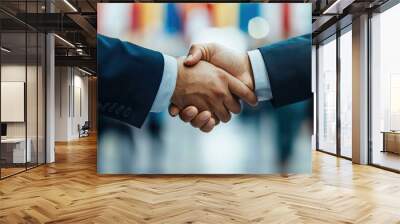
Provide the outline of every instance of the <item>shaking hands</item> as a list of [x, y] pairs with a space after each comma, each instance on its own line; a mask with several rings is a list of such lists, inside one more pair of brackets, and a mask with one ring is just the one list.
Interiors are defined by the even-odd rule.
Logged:
[[178, 75], [174, 92], [171, 101], [172, 103], [169, 109], [171, 116], [175, 116], [179, 115], [182, 120], [186, 122], [190, 122], [193, 126], [204, 132], [210, 132], [220, 121], [227, 122], [231, 119], [231, 113], [240, 113], [241, 107], [239, 99], [253, 106], [257, 105], [257, 98], [254, 92], [255, 87], [251, 65], [247, 53], [242, 53], [231, 50], [220, 45], [211, 43], [209, 44], [200, 44], [192, 45], [187, 57], [178, 58]]

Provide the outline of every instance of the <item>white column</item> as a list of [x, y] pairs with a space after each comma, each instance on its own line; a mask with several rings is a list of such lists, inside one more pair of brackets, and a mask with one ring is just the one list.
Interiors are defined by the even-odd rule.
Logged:
[[363, 15], [354, 19], [352, 25], [352, 53], [353, 51], [352, 60], [353, 68], [352, 91], [353, 98], [352, 103], [352, 159], [354, 163], [363, 164], [368, 164], [368, 15]]
[[55, 161], [55, 147], [54, 143], [55, 125], [55, 51], [54, 34], [47, 34], [46, 39], [46, 59], [47, 63], [46, 72], [46, 116], [47, 114], [46, 121], [46, 163], [51, 163]]
[[[46, 163], [50, 163], [55, 162], [55, 147], [54, 143], [55, 127], [55, 45], [54, 34], [50, 33], [46, 35]], [[51, 1], [46, 1], [46, 12], [54, 12], [54, 6]]]

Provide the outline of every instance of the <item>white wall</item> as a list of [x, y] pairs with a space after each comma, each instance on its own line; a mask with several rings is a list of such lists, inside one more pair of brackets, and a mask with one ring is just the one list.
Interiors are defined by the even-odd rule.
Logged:
[[[32, 161], [35, 162], [37, 157], [39, 160], [39, 164], [44, 162], [45, 139], [44, 138], [45, 132], [44, 128], [45, 124], [44, 111], [44, 102], [45, 98], [44, 93], [44, 76], [41, 65], [39, 67], [28, 65], [26, 68], [25, 64], [3, 64], [1, 67], [1, 82], [24, 82], [26, 85], [26, 106], [24, 105], [21, 112], [26, 114], [26, 120], [21, 122], [7, 122], [7, 137], [12, 138], [24, 138], [26, 136], [30, 141], [31, 145], [30, 145], [32, 153]], [[3, 107], [2, 106], [1, 111], [13, 112], [12, 111], [6, 111], [12, 108]], [[2, 98], [7, 98], [7, 95], [2, 95]], [[40, 153], [38, 157], [36, 153]]]
[[79, 138], [78, 128], [78, 124], [83, 125], [88, 119], [88, 77], [75, 68], [67, 67], [56, 67], [56, 74], [55, 107], [55, 116], [56, 124], [55, 141], [67, 141]]
[[[7, 65], [2, 65], [1, 68], [1, 80], [4, 81], [18, 81], [25, 82], [25, 75], [26, 73], [25, 68], [26, 70], [25, 65], [11, 64]], [[11, 123], [7, 123], [7, 137], [25, 137], [25, 122], [9, 122]], [[7, 108], [1, 108], [1, 110], [5, 110]]]
[[55, 128], [55, 141], [67, 141], [68, 139], [69, 126], [68, 124], [69, 110], [68, 112], [69, 104], [69, 98], [68, 94], [70, 81], [69, 68], [65, 67], [56, 67], [55, 70]]
[[[26, 82], [25, 78], [27, 70], [29, 84], [36, 86], [36, 80], [32, 80], [30, 76], [34, 74], [36, 77], [36, 67], [32, 66], [29, 66], [14, 64], [1, 65], [1, 81], [6, 81], [4, 82], [11, 81]], [[33, 109], [36, 112], [36, 88], [27, 88], [27, 106], [35, 107], [33, 108], [27, 109], [29, 113], [27, 113], [28, 127], [28, 138], [30, 133], [30, 127], [32, 130], [36, 130], [36, 113], [32, 113]], [[7, 137], [25, 137], [25, 130], [26, 122], [7, 122]], [[1, 108], [1, 110], [7, 110], [7, 108]], [[32, 101], [35, 104], [31, 104]]]

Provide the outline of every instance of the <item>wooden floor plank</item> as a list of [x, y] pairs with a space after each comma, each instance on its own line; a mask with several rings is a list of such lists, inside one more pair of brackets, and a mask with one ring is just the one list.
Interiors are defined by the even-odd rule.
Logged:
[[400, 223], [400, 175], [369, 166], [355, 165], [348, 161], [318, 152], [313, 152], [313, 173], [309, 175], [295, 175], [285, 178], [278, 175], [173, 175], [164, 176], [156, 175], [96, 175], [96, 138], [91, 137], [64, 144], [56, 144], [56, 163], [42, 166], [0, 181], [0, 223], [212, 223]]

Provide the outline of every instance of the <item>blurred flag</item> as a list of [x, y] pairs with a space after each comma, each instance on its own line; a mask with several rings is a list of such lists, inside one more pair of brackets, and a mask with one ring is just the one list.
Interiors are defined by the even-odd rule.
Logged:
[[282, 12], [283, 30], [283, 36], [286, 40], [287, 37], [289, 37], [291, 30], [290, 18], [291, 16], [289, 4], [285, 3], [282, 3]]
[[161, 3], [151, 3], [153, 4], [145, 3], [140, 3], [141, 7], [140, 23], [140, 27], [144, 28], [147, 31], [151, 31], [159, 29], [163, 24], [162, 25], [163, 17], [163, 4]]
[[212, 9], [213, 17], [213, 24], [217, 27], [233, 26], [237, 27], [238, 17], [238, 11], [239, 4], [235, 3], [229, 3], [221, 4], [213, 3], [213, 11]]
[[242, 31], [247, 32], [248, 32], [248, 24], [251, 19], [260, 15], [260, 4], [258, 3], [242, 3], [244, 4], [240, 4], [240, 11], [239, 26]]
[[141, 4], [135, 3], [137, 4], [132, 4], [131, 7], [132, 12], [131, 13], [131, 30], [134, 31], [140, 30], [140, 23], [141, 16], [140, 18], [141, 10]]
[[180, 11], [176, 4], [172, 3], [168, 3], [164, 6], [166, 7], [166, 11], [164, 19], [165, 21], [165, 29], [167, 33], [177, 33], [181, 31], [182, 29], [182, 20]]
[[269, 4], [257, 3], [150, 3], [112, 4], [100, 3], [99, 7], [98, 26], [98, 32], [115, 37], [121, 37], [125, 38], [127, 33], [135, 33], [135, 38], [137, 33], [152, 32], [162, 32], [166, 34], [180, 34], [189, 41], [193, 36], [200, 33], [204, 30], [211, 27], [220, 28], [232, 27], [246, 33], [251, 37], [259, 41], [273, 42], [285, 38], [310, 32], [311, 28], [311, 3], [307, 7], [302, 3]]

